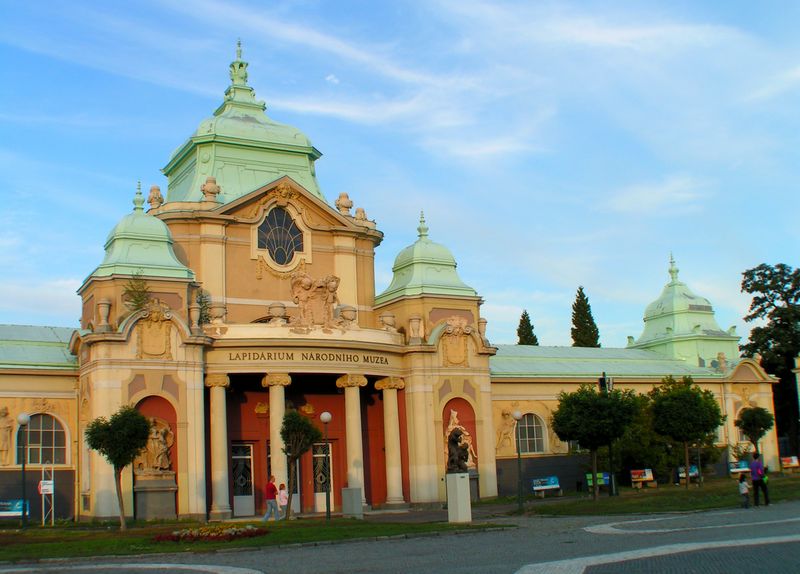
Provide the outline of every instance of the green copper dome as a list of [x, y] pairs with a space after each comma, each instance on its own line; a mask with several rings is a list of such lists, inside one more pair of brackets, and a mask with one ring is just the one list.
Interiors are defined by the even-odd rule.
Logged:
[[476, 291], [462, 282], [456, 271], [456, 261], [448, 248], [432, 241], [428, 238], [428, 229], [424, 219], [424, 214], [421, 213], [418, 240], [398, 253], [393, 266], [393, 278], [389, 287], [374, 300], [377, 305], [405, 296], [428, 295], [468, 296], [473, 297], [477, 296]]
[[645, 328], [642, 334], [635, 342], [631, 336], [627, 347], [651, 349], [678, 358], [698, 362], [699, 366], [703, 366], [710, 361], [716, 360], [719, 353], [723, 353], [730, 360], [738, 356], [738, 339], [733, 328], [727, 332], [722, 330], [715, 319], [713, 307], [708, 299], [694, 294], [685, 283], [678, 279], [678, 270], [671, 256], [669, 271], [671, 280], [664, 288], [659, 298], [647, 306], [644, 315]]
[[146, 214], [143, 209], [144, 200], [140, 187], [135, 194], [133, 212], [125, 216], [108, 235], [105, 245], [106, 254], [102, 263], [91, 273], [90, 277], [104, 277], [118, 274], [123, 275], [132, 275], [138, 273], [146, 276], [187, 279], [194, 280], [194, 273], [177, 259], [172, 247], [173, 241], [171, 234], [166, 224], [156, 217]]
[[247, 63], [241, 59], [241, 43], [237, 48], [237, 56], [230, 66], [231, 85], [226, 89], [223, 103], [217, 108], [212, 117], [203, 120], [197, 129], [183, 145], [175, 151], [162, 171], [168, 179], [167, 203], [179, 201], [204, 201], [201, 187], [208, 177], [215, 177], [221, 191], [215, 199], [221, 203], [230, 202], [283, 176], [288, 176], [321, 199], [325, 200], [316, 181], [314, 162], [322, 155], [299, 129], [272, 120], [265, 113], [266, 106], [263, 101], [256, 100], [254, 89], [247, 84]]

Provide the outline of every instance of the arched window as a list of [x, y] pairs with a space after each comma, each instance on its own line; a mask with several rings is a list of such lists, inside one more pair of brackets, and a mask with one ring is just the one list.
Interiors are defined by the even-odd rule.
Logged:
[[290, 264], [296, 252], [303, 252], [303, 234], [294, 221], [288, 211], [280, 207], [274, 207], [267, 215], [265, 219], [258, 227], [257, 240], [257, 248], [267, 250], [272, 260], [279, 265], [286, 265]]
[[544, 452], [544, 426], [540, 417], [532, 413], [528, 413], [523, 416], [519, 423], [519, 432], [520, 450], [521, 454], [540, 453]]
[[[47, 414], [31, 415], [29, 424], [25, 427], [19, 427], [17, 434], [17, 464], [21, 464], [23, 456], [23, 445], [27, 446], [27, 464], [67, 464], [66, 434], [60, 422], [52, 416]], [[27, 433], [24, 439], [22, 435], [23, 432]]]

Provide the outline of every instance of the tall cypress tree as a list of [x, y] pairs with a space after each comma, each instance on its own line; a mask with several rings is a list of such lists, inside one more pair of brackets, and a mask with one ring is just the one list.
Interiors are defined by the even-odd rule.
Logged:
[[571, 334], [573, 341], [573, 347], [600, 347], [599, 338], [599, 332], [593, 317], [588, 298], [585, 294], [581, 285], [577, 291], [575, 302], [572, 307], [572, 325]]
[[533, 331], [533, 326], [531, 323], [527, 310], [523, 310], [517, 331], [518, 339], [518, 345], [531, 345], [538, 346], [539, 344], [538, 339]]

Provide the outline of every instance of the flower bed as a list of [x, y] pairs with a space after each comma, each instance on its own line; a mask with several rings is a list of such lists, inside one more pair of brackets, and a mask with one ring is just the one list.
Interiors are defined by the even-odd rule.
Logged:
[[209, 541], [228, 541], [243, 538], [248, 538], [266, 535], [268, 530], [250, 525], [241, 527], [226, 525], [217, 525], [198, 528], [178, 530], [172, 532], [157, 535], [154, 539], [157, 542], [186, 542]]

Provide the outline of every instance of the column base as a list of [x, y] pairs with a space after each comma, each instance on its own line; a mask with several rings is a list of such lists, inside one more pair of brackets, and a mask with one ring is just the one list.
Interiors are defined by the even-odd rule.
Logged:
[[221, 509], [212, 509], [209, 514], [209, 521], [220, 521], [229, 520], [232, 516], [232, 511], [229, 507], [228, 509], [223, 508]]

